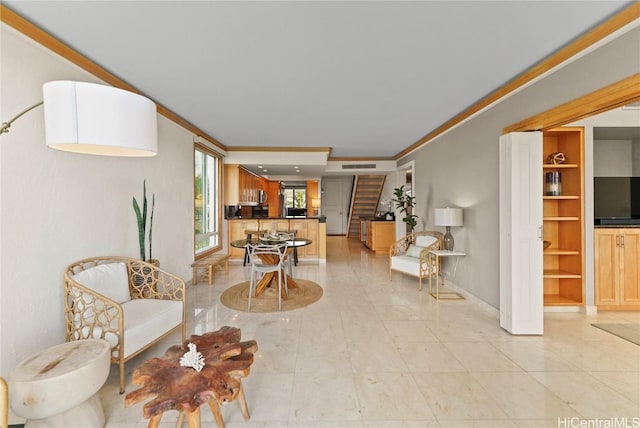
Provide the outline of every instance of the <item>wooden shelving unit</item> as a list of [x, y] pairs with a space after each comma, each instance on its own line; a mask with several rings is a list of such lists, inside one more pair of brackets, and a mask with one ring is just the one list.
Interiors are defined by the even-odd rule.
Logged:
[[[583, 158], [583, 129], [575, 127], [549, 129], [543, 133], [543, 179], [546, 172], [560, 171], [562, 189], [560, 195], [543, 195], [543, 239], [552, 243], [544, 252], [544, 306], [579, 306], [584, 304], [584, 282], [583, 278], [584, 264], [584, 215], [583, 192], [584, 187]], [[547, 162], [548, 155], [558, 152], [564, 153], [568, 160], [564, 163], [555, 165]], [[546, 185], [543, 181], [543, 192]]]

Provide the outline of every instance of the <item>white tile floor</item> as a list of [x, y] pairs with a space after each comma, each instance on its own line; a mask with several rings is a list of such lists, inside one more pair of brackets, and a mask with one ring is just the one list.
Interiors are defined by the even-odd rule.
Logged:
[[[571, 427], [585, 420], [627, 417], [628, 426], [639, 426], [640, 410], [640, 347], [589, 325], [595, 321], [640, 322], [640, 312], [602, 313], [594, 317], [575, 313], [545, 313], [545, 336], [511, 336], [499, 327], [497, 312], [472, 300], [436, 302], [426, 291], [418, 292], [417, 279], [396, 273], [389, 283], [387, 256], [375, 256], [354, 240], [328, 236], [326, 265], [300, 263], [295, 269], [294, 276], [315, 281], [325, 289], [323, 299], [308, 307], [290, 312], [267, 314], [251, 314], [229, 310], [218, 301], [221, 293], [228, 286], [248, 279], [248, 271], [239, 264], [231, 264], [229, 273], [217, 272], [212, 287], [204, 284], [188, 288], [188, 334], [199, 334], [228, 325], [241, 328], [243, 340], [256, 339], [259, 347], [250, 375], [243, 382], [251, 416], [250, 421], [243, 421], [237, 402], [221, 406], [226, 427]], [[148, 421], [142, 418], [142, 403], [125, 409], [117, 384], [117, 366], [112, 366], [110, 377], [100, 393], [107, 416], [107, 428], [145, 428]], [[145, 359], [162, 354], [167, 347], [180, 341], [177, 334], [127, 364], [127, 383], [133, 369]], [[174, 427], [177, 416], [175, 412], [164, 414], [161, 427]], [[207, 407], [202, 410], [202, 427], [216, 426]], [[128, 383], [127, 392], [136, 389]]]

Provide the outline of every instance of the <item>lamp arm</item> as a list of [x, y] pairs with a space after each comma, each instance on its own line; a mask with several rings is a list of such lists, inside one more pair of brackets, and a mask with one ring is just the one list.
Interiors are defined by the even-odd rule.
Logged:
[[43, 101], [40, 101], [24, 110], [7, 122], [3, 122], [1, 126], [0, 127], [0, 135], [4, 133], [8, 133], [10, 127], [12, 123], [25, 114], [30, 111], [39, 106], [43, 104]]

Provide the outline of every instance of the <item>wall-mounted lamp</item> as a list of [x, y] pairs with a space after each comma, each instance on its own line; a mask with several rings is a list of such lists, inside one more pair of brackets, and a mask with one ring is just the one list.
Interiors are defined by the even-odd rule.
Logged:
[[463, 226], [463, 210], [460, 208], [435, 208], [435, 225], [446, 227], [446, 232], [444, 236], [444, 245], [446, 250], [451, 251], [454, 249], [454, 239], [450, 232], [450, 226]]
[[155, 103], [143, 96], [114, 87], [84, 82], [62, 81], [54, 81], [43, 84], [43, 101], [28, 108], [0, 127], [0, 134], [7, 132], [14, 121], [40, 104], [44, 104], [45, 138], [47, 146], [55, 149], [80, 153], [110, 156], [126, 156], [130, 157], [153, 156], [157, 154], [157, 113]]
[[311, 203], [312, 208], [314, 208], [314, 215], [317, 216], [319, 210], [317, 209], [321, 207], [321, 199], [319, 198], [312, 198]]

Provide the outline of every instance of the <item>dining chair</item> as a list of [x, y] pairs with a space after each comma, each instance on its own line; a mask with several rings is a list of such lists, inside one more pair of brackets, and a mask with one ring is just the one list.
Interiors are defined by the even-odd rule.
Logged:
[[251, 267], [251, 271], [247, 311], [250, 312], [252, 296], [255, 292], [256, 287], [259, 281], [258, 275], [262, 278], [265, 274], [273, 272], [277, 274], [278, 278], [278, 310], [281, 311], [282, 297], [282, 288], [284, 284], [285, 295], [288, 296], [287, 277], [285, 270], [287, 254], [287, 244], [284, 242], [277, 244], [255, 244], [248, 243], [247, 247], [249, 254], [249, 260]]
[[246, 242], [247, 246], [245, 246], [244, 256], [243, 261], [243, 266], [247, 266], [246, 265], [249, 261], [249, 252], [247, 247], [250, 242], [252, 241], [253, 237], [258, 238], [262, 235], [266, 234], [269, 231], [265, 229], [259, 230], [254, 230], [246, 229], [245, 228], [244, 233], [246, 237]]
[[[289, 240], [294, 240], [297, 235], [297, 230], [289, 230], [285, 231], [277, 231], [277, 233], [283, 235], [287, 236], [288, 241]], [[297, 266], [298, 262], [298, 250], [297, 246], [293, 245], [292, 244], [293, 261], [296, 266]]]
[[288, 243], [291, 240], [292, 244], [288, 246], [284, 263], [290, 278], [293, 276], [292, 271], [292, 257], [293, 259], [293, 264], [297, 265], [297, 248], [294, 244], [296, 233], [294, 232], [282, 231], [277, 232], [279, 239]]

